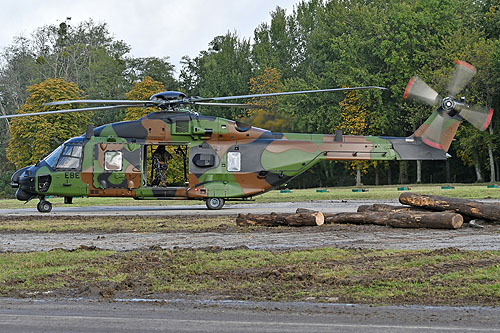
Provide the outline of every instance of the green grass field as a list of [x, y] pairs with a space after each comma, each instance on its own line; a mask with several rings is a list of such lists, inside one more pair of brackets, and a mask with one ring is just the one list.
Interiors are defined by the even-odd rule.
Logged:
[[0, 253], [0, 295], [29, 297], [38, 296], [57, 296], [84, 297], [95, 291], [93, 296], [118, 297], [145, 297], [154, 298], [184, 295], [195, 295], [202, 298], [283, 301], [308, 301], [341, 303], [455, 305], [500, 306], [500, 253], [496, 251], [465, 251], [453, 249], [410, 251], [396, 250], [324, 249], [275, 251], [249, 250], [245, 249], [225, 250], [215, 248], [202, 250], [153, 250], [121, 252], [86, 250], [69, 251], [57, 250], [34, 253]]
[[[256, 202], [279, 202], [298, 201], [321, 200], [353, 200], [358, 199], [362, 200], [379, 199], [397, 199], [403, 191], [398, 191], [398, 187], [403, 185], [387, 185], [383, 186], [362, 186], [369, 191], [365, 192], [353, 192], [354, 187], [339, 187], [325, 188], [329, 192], [317, 192], [317, 189], [310, 189], [292, 190], [291, 193], [282, 193], [278, 190], [271, 191], [260, 196], [255, 197]], [[410, 191], [412, 192], [472, 199], [500, 199], [500, 188], [487, 188], [487, 184], [451, 184], [455, 188], [453, 189], [441, 189], [442, 186], [449, 186], [450, 184], [428, 184], [421, 185], [412, 184], [404, 186], [410, 187]], [[189, 205], [204, 204], [200, 201], [188, 201], [174, 200], [170, 201], [162, 200], [145, 200], [139, 201], [129, 198], [74, 198], [73, 205], [78, 207], [83, 206], [110, 206], [114, 205], [125, 206], [143, 206], [148, 205], [152, 206], [167, 205]], [[5, 199], [0, 201], [0, 209], [28, 208], [35, 208], [39, 200], [33, 200], [26, 204], [14, 199]], [[57, 206], [63, 206], [63, 198], [51, 198], [50, 201]]]

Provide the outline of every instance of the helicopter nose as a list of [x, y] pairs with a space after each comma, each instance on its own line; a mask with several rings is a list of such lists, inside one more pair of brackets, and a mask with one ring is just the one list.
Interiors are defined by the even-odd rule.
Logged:
[[21, 201], [26, 201], [36, 196], [35, 185], [35, 173], [31, 166], [30, 167], [26, 167], [19, 170], [14, 173], [11, 179], [11, 187], [17, 188], [16, 194], [16, 198]]

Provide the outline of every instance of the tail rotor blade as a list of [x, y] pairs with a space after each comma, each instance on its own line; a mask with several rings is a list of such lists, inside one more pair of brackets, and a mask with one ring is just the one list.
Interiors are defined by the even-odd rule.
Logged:
[[423, 80], [416, 76], [411, 78], [406, 88], [404, 95], [404, 99], [417, 100], [426, 104], [433, 106], [437, 105], [441, 99], [436, 91], [427, 85]]
[[424, 143], [434, 148], [448, 151], [449, 147], [458, 128], [461, 121], [450, 117], [437, 111], [435, 111], [428, 119], [414, 134], [415, 137], [421, 137]]
[[476, 68], [468, 63], [460, 60], [455, 60], [456, 65], [453, 73], [450, 78], [448, 86], [448, 91], [451, 97], [453, 97], [461, 91], [466, 85], [474, 76], [477, 72]]
[[473, 126], [482, 131], [486, 130], [490, 124], [494, 112], [492, 108], [479, 106], [462, 106], [459, 115], [473, 125]]

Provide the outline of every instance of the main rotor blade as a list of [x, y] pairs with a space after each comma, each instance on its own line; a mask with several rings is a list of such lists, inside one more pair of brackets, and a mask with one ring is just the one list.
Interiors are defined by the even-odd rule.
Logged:
[[430, 87], [421, 79], [417, 76], [411, 78], [407, 85], [404, 95], [405, 100], [409, 99], [413, 100], [417, 100], [426, 104], [433, 106], [437, 105], [441, 99], [436, 91]]
[[415, 137], [421, 137], [423, 142], [431, 147], [448, 151], [449, 147], [458, 128], [460, 123], [460, 121], [438, 111], [435, 111], [427, 120], [414, 134]]
[[227, 103], [221, 103], [203, 102], [194, 102], [195, 105], [210, 106], [232, 107], [239, 108], [247, 108], [251, 109], [254, 108], [256, 109], [261, 108], [265, 108], [264, 106], [252, 104], [247, 104]]
[[492, 108], [479, 106], [462, 106], [460, 109], [459, 115], [462, 117], [478, 129], [482, 131], [486, 130], [490, 124], [494, 112]]
[[121, 105], [130, 104], [136, 105], [137, 104], [164, 104], [164, 100], [70, 100], [66, 101], [59, 101], [47, 103], [43, 104], [46, 106], [62, 105], [71, 104], [81, 103], [88, 104], [117, 104]]
[[328, 92], [345, 91], [354, 90], [377, 89], [386, 90], [387, 88], [375, 86], [368, 86], [364, 87], [337, 88], [327, 89], [313, 90], [301, 91], [285, 92], [273, 93], [257, 94], [234, 96], [219, 97], [203, 98], [196, 98], [192, 100], [193, 102], [216, 101], [221, 101], [233, 99], [255, 98], [264, 97], [280, 96], [287, 95], [304, 94], [313, 93]]
[[461, 91], [465, 86], [474, 76], [477, 72], [476, 68], [472, 65], [471, 65], [463, 61], [457, 60], [455, 61], [456, 65], [453, 73], [450, 78], [448, 85], [448, 91], [451, 97], [453, 97]]
[[[19, 114], [15, 114], [3, 116], [0, 116], [0, 119], [5, 118], [10, 118], [28, 116], [44, 115], [51, 114], [58, 114], [63, 113], [78, 112], [85, 111], [104, 110], [111, 109], [126, 108], [135, 106], [133, 105], [114, 105], [112, 106], [93, 107], [87, 108], [72, 109], [62, 110], [58, 110], [42, 112], [29, 113]], [[141, 105], [134, 105], [137, 106], [143, 106]]]

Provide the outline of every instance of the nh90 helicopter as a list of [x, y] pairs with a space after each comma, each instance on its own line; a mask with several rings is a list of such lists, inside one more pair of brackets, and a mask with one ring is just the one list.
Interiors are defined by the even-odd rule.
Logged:
[[[160, 110], [137, 120], [114, 123], [95, 128], [89, 125], [84, 135], [70, 139], [36, 164], [16, 171], [12, 177], [12, 186], [17, 189], [16, 196], [20, 201], [40, 200], [37, 206], [39, 212], [51, 212], [52, 206], [45, 196], [62, 196], [65, 203], [71, 203], [73, 197], [131, 197], [138, 200], [157, 199], [186, 199], [205, 200], [208, 209], [220, 209], [227, 200], [246, 200], [282, 185], [319, 162], [325, 160], [446, 160], [449, 146], [461, 121], [466, 120], [482, 131], [489, 126], [494, 111], [486, 107], [469, 107], [463, 99], [456, 101], [455, 97], [476, 73], [474, 66], [458, 60], [450, 80], [448, 97], [443, 98], [418, 77], [411, 78], [404, 94], [404, 99], [415, 99], [437, 108], [423, 125], [410, 137], [353, 136], [337, 131], [334, 135], [289, 133], [276, 133], [236, 121], [184, 111], [180, 107], [188, 105], [209, 105], [237, 107], [249, 107], [249, 104], [229, 104], [220, 102], [235, 99], [365, 89], [385, 89], [378, 87], [343, 88], [210, 98], [186, 97], [183, 93], [170, 91], [155, 94], [147, 101], [113, 100], [84, 100], [52, 102], [48, 105], [81, 103], [90, 104], [109, 104], [104, 106], [4, 116], [9, 117], [134, 107], [156, 107]], [[170, 186], [161, 181], [170, 157], [164, 153], [166, 147], [173, 147], [183, 161], [184, 169], [184, 186]]]

